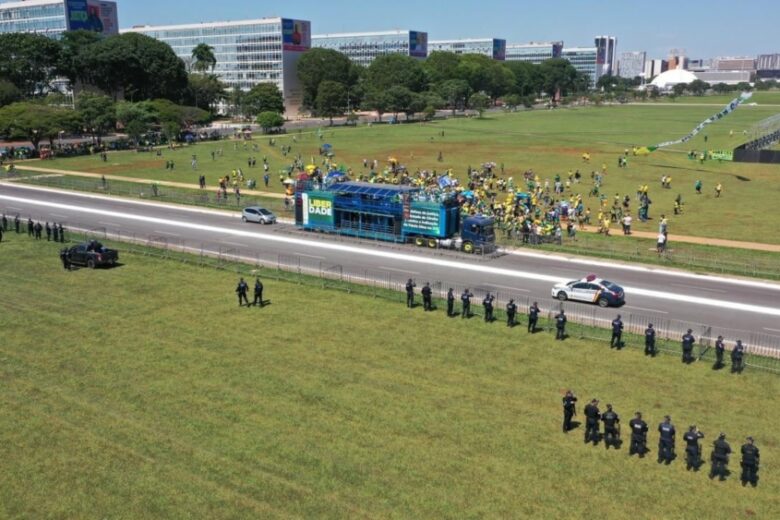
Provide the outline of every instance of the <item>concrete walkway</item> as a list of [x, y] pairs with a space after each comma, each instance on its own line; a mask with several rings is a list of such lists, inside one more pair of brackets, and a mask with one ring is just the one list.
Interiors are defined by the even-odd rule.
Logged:
[[[780, 244], [770, 244], [691, 236], [669, 234], [668, 239], [670, 243], [688, 243], [740, 249], [774, 252], [780, 253]], [[182, 183], [169, 181], [157, 181], [150, 179], [145, 179], [113, 175], [105, 175], [106, 180], [112, 180], [146, 184], [156, 183], [158, 185], [185, 189], [200, 190], [199, 186], [195, 184]], [[45, 174], [65, 175], [100, 179], [102, 174], [66, 170], [43, 168], [17, 164], [17, 169]], [[284, 194], [255, 190], [242, 190], [242, 194], [281, 199], [285, 198]], [[657, 234], [652, 232], [642, 231], [633, 231], [631, 236], [656, 240]], [[598, 227], [590, 226], [585, 229], [585, 232], [595, 233]], [[615, 235], [620, 235], [618, 231]]]

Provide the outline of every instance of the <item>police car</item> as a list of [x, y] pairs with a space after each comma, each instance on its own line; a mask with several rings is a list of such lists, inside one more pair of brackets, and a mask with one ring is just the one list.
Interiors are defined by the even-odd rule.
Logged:
[[624, 292], [623, 288], [612, 282], [599, 278], [594, 275], [589, 275], [583, 279], [557, 284], [552, 289], [552, 296], [561, 301], [571, 300], [592, 303], [597, 303], [600, 307], [616, 306], [624, 303]]

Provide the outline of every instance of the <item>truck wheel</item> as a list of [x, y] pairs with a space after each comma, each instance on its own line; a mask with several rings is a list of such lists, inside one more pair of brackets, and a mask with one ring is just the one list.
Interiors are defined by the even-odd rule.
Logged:
[[428, 241], [427, 243], [429, 248], [435, 249], [438, 245], [436, 240], [434, 239], [428, 239]]
[[598, 305], [603, 308], [605, 308], [609, 306], [609, 301], [605, 298], [600, 298], [598, 301]]
[[565, 292], [564, 291], [560, 291], [557, 295], [557, 299], [561, 301], [566, 301], [568, 298]]
[[469, 242], [464, 242], [462, 248], [463, 246], [463, 251], [470, 254], [473, 254], [475, 250], [473, 243]]
[[87, 260], [87, 267], [91, 269], [95, 269], [96, 265], [95, 260], [91, 258]]
[[423, 247], [425, 244], [425, 242], [423, 238], [421, 237], [416, 237], [415, 240], [415, 245], [419, 247]]

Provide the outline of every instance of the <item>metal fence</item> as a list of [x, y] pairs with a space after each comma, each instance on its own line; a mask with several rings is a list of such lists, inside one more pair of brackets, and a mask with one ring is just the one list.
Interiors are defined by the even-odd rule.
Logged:
[[[379, 268], [363, 269], [327, 262], [312, 256], [292, 255], [243, 250], [232, 247], [211, 248], [202, 243], [191, 242], [166, 236], [144, 235], [109, 231], [105, 228], [79, 229], [64, 224], [67, 230], [66, 239], [70, 242], [93, 239], [123, 243], [122, 249], [129, 253], [173, 260], [193, 265], [232, 271], [248, 277], [259, 274], [267, 278], [370, 296], [405, 303], [405, 286], [409, 275]], [[745, 366], [751, 368], [780, 373], [780, 336], [726, 328], [711, 324], [693, 323], [668, 318], [664, 315], [628, 313], [618, 310], [624, 323], [623, 341], [626, 348], [644, 348], [644, 329], [652, 322], [656, 331], [656, 348], [660, 353], [677, 355], [681, 353], [681, 337], [690, 327], [697, 338], [693, 356], [700, 362], [711, 363], [715, 361], [714, 342], [720, 334], [725, 337], [728, 351], [739, 338], [746, 346]], [[569, 337], [583, 338], [608, 343], [611, 336], [610, 326], [612, 317], [607, 317], [600, 308], [573, 303], [546, 300], [540, 302], [542, 313], [538, 325], [539, 331], [555, 333], [555, 315], [563, 308], [568, 318], [566, 332]], [[432, 286], [435, 307], [445, 309], [447, 289], [453, 288], [460, 310], [459, 295], [468, 288], [474, 294], [471, 307], [474, 319], [483, 319], [481, 303], [488, 291], [494, 296], [495, 320], [501, 322], [506, 320], [505, 305], [512, 298], [517, 305], [518, 327], [527, 326], [527, 314], [533, 300], [528, 294], [507, 290], [495, 290], [491, 287], [473, 287], [456, 281], [419, 279], [417, 292], [426, 281]], [[469, 259], [474, 256], [434, 250], [429, 254], [446, 254]], [[365, 241], [378, 247], [392, 247], [408, 249], [404, 246]], [[320, 237], [324, 240], [340, 239], [329, 235], [313, 234], [306, 237]], [[22, 215], [23, 223], [29, 217], [36, 221], [42, 220], [33, 215]]]

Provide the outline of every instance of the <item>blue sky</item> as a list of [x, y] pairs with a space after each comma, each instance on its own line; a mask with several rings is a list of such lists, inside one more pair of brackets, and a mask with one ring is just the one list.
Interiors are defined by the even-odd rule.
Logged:
[[356, 32], [373, 30], [410, 29], [428, 31], [430, 39], [461, 37], [499, 37], [511, 42], [520, 42], [563, 39], [567, 46], [592, 45], [594, 35], [608, 34], [618, 36], [618, 51], [647, 50], [650, 57], [664, 57], [671, 48], [685, 49], [687, 56], [693, 58], [780, 52], [780, 39], [777, 35], [777, 22], [780, 18], [780, 0], [747, 0], [740, 2], [720, 0], [657, 0], [642, 3], [631, 0], [537, 0], [530, 2], [523, 0], [293, 0], [118, 0], [121, 28], [139, 24], [188, 23], [280, 16], [311, 20], [314, 34], [333, 32]]

